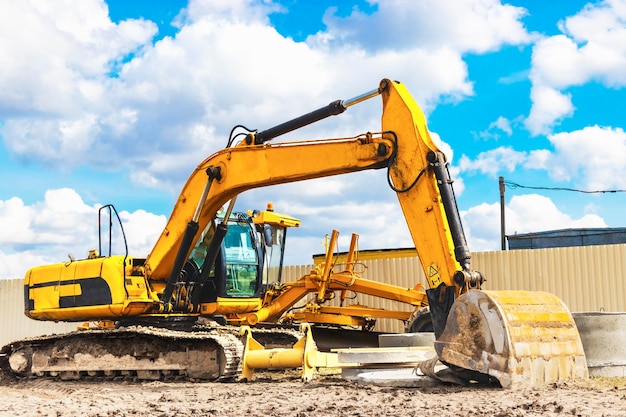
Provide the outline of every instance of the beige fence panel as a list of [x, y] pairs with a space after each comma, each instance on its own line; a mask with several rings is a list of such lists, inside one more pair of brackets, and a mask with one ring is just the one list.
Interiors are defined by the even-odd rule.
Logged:
[[27, 337], [49, 334], [63, 333], [77, 329], [77, 323], [59, 323], [39, 321], [32, 320], [24, 315], [24, 288], [22, 279], [10, 279], [8, 280], [0, 280], [0, 346], [4, 346], [7, 343]]
[[473, 258], [473, 267], [483, 273], [487, 280], [483, 288], [498, 290], [538, 290], [550, 292], [561, 298], [572, 312], [600, 311], [615, 312], [626, 312], [626, 304], [623, 299], [626, 294], [625, 272], [626, 244], [610, 245], [488, 252], [474, 253]]
[[[613, 312], [621, 312], [626, 311], [624, 299], [626, 295], [626, 245], [622, 244], [611, 245], [485, 252], [472, 253], [472, 267], [483, 273], [487, 281], [484, 285], [484, 289], [501, 290], [525, 290], [550, 292], [562, 299], [572, 312], [600, 311]], [[366, 258], [361, 262], [366, 268], [361, 275], [365, 278], [409, 288], [418, 283], [427, 285], [418, 257], [405, 249], [395, 251], [380, 252], [381, 259], [372, 259], [379, 255], [360, 252]], [[407, 311], [411, 308], [401, 303], [370, 296], [359, 295], [350, 303], [358, 303], [371, 307]], [[403, 332], [403, 324], [395, 320], [380, 320], [374, 330], [389, 332]], [[284, 275], [285, 280], [294, 280], [307, 273], [312, 268], [308, 266], [303, 269], [297, 269], [303, 267], [288, 267], [289, 272]]]
[[283, 268], [282, 282], [290, 282], [295, 281], [305, 275], [309, 274], [315, 267], [314, 265], [300, 265], [296, 266], [287, 266]]
[[[626, 295], [626, 244], [612, 245], [472, 253], [472, 267], [483, 273], [487, 280], [483, 288], [497, 290], [538, 290], [550, 292], [560, 297], [573, 312], [597, 311], [616, 312], [626, 311], [624, 299]], [[76, 323], [63, 323], [41, 322], [28, 319], [23, 313], [23, 284], [21, 279], [11, 280], [0, 280], [0, 345], [25, 337], [70, 331], [76, 328]], [[402, 250], [370, 255], [362, 252], [362, 261], [355, 268], [364, 278], [410, 288], [419, 283], [427, 285], [418, 257]], [[401, 303], [370, 296], [358, 295], [347, 304], [359, 304], [371, 307], [395, 310], [410, 311], [411, 307]], [[293, 281], [309, 273], [314, 265], [286, 266], [282, 281]], [[403, 323], [396, 320], [379, 320], [375, 330], [389, 332], [403, 332]], [[298, 305], [305, 305], [307, 299]], [[339, 304], [336, 299], [332, 305]]]

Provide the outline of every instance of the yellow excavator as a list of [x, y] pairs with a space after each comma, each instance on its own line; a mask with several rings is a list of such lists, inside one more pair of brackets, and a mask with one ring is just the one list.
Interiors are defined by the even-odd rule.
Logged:
[[[232, 132], [226, 147], [201, 162], [185, 183], [164, 230], [146, 259], [122, 255], [92, 251], [87, 259], [33, 268], [25, 274], [25, 315], [37, 320], [100, 322], [99, 326], [67, 334], [16, 341], [2, 348], [8, 370], [22, 376], [56, 376], [62, 379], [125, 376], [153, 379], [179, 375], [194, 379], [232, 379], [239, 371], [243, 346], [239, 337], [204, 319], [217, 318], [224, 323], [254, 325], [285, 319], [302, 322], [364, 325], [376, 311], [323, 305], [334, 291], [353, 291], [400, 300], [419, 309], [429, 306], [438, 359], [465, 381], [497, 380], [503, 387], [524, 384], [532, 385], [587, 376], [586, 361], [576, 326], [566, 306], [556, 296], [543, 292], [483, 290], [483, 275], [473, 270], [444, 154], [431, 139], [423, 113], [402, 83], [384, 78], [377, 89], [345, 101], [337, 100], [322, 108], [263, 131]], [[353, 271], [351, 259], [345, 271], [334, 272], [329, 254], [324, 264], [296, 282], [284, 283], [280, 279], [282, 256], [271, 259], [274, 253], [282, 254], [287, 228], [299, 226], [299, 220], [267, 210], [261, 213], [233, 213], [237, 195], [254, 188], [373, 169], [386, 170], [388, 183], [399, 201], [430, 288], [405, 289], [364, 279]], [[272, 139], [330, 116], [338, 115], [353, 105], [380, 95], [383, 101], [381, 132], [366, 132], [352, 137], [273, 143]], [[289, 310], [311, 292], [317, 295], [301, 312]], [[110, 224], [117, 213], [111, 206], [103, 207]]]

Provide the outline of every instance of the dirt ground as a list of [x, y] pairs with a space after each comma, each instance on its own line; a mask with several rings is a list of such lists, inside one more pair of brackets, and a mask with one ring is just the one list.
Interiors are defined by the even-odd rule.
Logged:
[[595, 378], [581, 382], [560, 383], [541, 389], [530, 389], [511, 391], [498, 388], [468, 388], [442, 384], [425, 388], [389, 388], [360, 384], [342, 379], [336, 374], [322, 375], [307, 383], [301, 382], [297, 373], [272, 371], [258, 375], [254, 382], [212, 383], [168, 382], [68, 382], [48, 380], [0, 380], [0, 416], [227, 416], [265, 417], [284, 416], [296, 417], [393, 416], [487, 416], [494, 417], [517, 416], [626, 416], [626, 378]]

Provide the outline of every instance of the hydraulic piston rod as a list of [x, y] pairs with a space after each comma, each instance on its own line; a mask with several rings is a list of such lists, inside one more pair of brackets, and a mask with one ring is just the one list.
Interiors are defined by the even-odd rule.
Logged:
[[249, 145], [254, 138], [254, 144], [258, 145], [277, 137], [328, 117], [343, 113], [349, 107], [374, 97], [381, 93], [376, 89], [347, 100], [336, 100], [323, 107], [278, 125], [248, 136], [247, 141]]

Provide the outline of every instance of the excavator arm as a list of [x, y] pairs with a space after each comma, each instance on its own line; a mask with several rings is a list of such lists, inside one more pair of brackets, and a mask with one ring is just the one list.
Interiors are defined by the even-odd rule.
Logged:
[[[302, 117], [248, 137], [236, 146], [218, 151], [198, 165], [183, 188], [167, 224], [156, 244], [145, 262], [150, 280], [167, 280], [172, 276], [178, 252], [183, 249], [182, 259], [186, 258], [193, 244], [183, 245], [186, 227], [190, 219], [195, 219], [197, 229], [202, 230], [224, 204], [246, 190], [273, 185], [373, 169], [387, 169], [390, 187], [396, 192], [430, 285], [434, 289], [442, 283], [455, 287], [455, 274], [460, 271], [471, 277], [468, 252], [443, 154], [430, 137], [423, 114], [406, 89], [403, 84], [385, 79], [381, 83], [379, 89], [353, 100], [358, 101], [381, 94], [383, 101], [382, 132], [377, 134], [367, 133], [351, 138], [329, 139], [272, 144], [268, 142], [271, 138], [311, 122], [311, 118]], [[333, 102], [327, 107], [311, 113], [314, 120], [336, 114], [344, 105], [340, 102]], [[455, 294], [462, 291], [466, 281], [457, 279]]]
[[[378, 89], [346, 102], [338, 101], [308, 114], [261, 132], [252, 133], [236, 146], [213, 154], [198, 166], [185, 185], [164, 230], [143, 266], [148, 281], [167, 282], [160, 300], [167, 305], [183, 264], [198, 237], [197, 231], [204, 229], [224, 204], [242, 192], [254, 188], [373, 169], [387, 169], [389, 185], [397, 195], [430, 288], [426, 290], [436, 337], [435, 348], [439, 359], [468, 380], [495, 378], [505, 387], [520, 385], [539, 385], [556, 380], [587, 376], [586, 364], [582, 344], [571, 315], [564, 304], [551, 294], [519, 291], [484, 291], [480, 289], [483, 279], [481, 274], [471, 269], [470, 258], [448, 170], [445, 156], [430, 137], [424, 115], [402, 83], [383, 79]], [[381, 94], [383, 103], [381, 132], [364, 134], [350, 138], [278, 143], [268, 143], [271, 139], [326, 117], [342, 113], [347, 107]]]
[[404, 86], [384, 79], [381, 85], [383, 100], [382, 129], [386, 132], [392, 132], [397, 144], [393, 163], [390, 167], [390, 186], [396, 193], [430, 288], [427, 292], [435, 335], [439, 336], [443, 331], [449, 310], [456, 297], [470, 288], [479, 288], [483, 280], [481, 273], [471, 270], [470, 256], [460, 218], [445, 155], [441, 152], [430, 136], [424, 115]]

